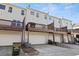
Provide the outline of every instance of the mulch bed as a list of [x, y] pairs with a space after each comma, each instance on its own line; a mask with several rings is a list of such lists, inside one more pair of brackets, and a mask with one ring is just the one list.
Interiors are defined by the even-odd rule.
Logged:
[[39, 53], [36, 49], [32, 48], [23, 48], [24, 53], [27, 53], [29, 55], [38, 55]]

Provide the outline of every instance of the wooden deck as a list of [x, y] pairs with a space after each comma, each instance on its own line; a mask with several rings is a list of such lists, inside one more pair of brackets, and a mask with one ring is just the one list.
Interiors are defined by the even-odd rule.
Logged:
[[14, 27], [4, 25], [0, 25], [0, 30], [5, 30], [16, 31], [22, 31], [22, 28]]
[[53, 30], [51, 30], [43, 28], [44, 29], [40, 28], [35, 28], [29, 27], [29, 31], [38, 32], [53, 32]]
[[[20, 27], [12, 25], [12, 23], [13, 21], [8, 20], [0, 19], [0, 30], [6, 30], [17, 31], [21, 31], [22, 30], [22, 26], [21, 27], [19, 26]], [[22, 24], [22, 22], [20, 23]]]
[[[41, 32], [52, 33], [63, 34], [67, 34], [68, 32], [67, 27], [57, 28], [56, 29], [53, 25], [53, 23], [48, 25], [39, 24], [35, 23], [28, 23], [26, 27], [28, 32], [29, 29], [29, 31], [34, 32]], [[38, 24], [38, 28], [37, 26]]]
[[56, 31], [48, 29], [42, 29], [38, 28], [40, 29], [36, 28], [33, 28], [29, 27], [29, 31], [34, 32], [41, 32], [50, 33], [54, 33], [58, 34], [56, 33], [61, 34], [67, 34], [67, 32], [60, 31]]
[[[65, 27], [64, 27], [60, 29], [61, 28], [56, 28], [56, 30], [53, 29], [55, 29], [54, 24], [54, 23], [47, 25], [34, 23], [31, 22], [27, 24], [26, 27], [26, 31], [29, 31], [27, 30], [34, 32], [40, 32], [53, 33], [63, 34], [67, 34], [68, 32], [67, 28]], [[22, 31], [22, 26], [19, 27], [18, 26], [14, 26], [14, 23], [12, 26], [12, 22], [14, 21], [0, 19], [0, 30], [5, 30], [18, 31]], [[21, 24], [22, 25], [22, 21]], [[30, 25], [30, 26], [29, 27], [29, 25]]]

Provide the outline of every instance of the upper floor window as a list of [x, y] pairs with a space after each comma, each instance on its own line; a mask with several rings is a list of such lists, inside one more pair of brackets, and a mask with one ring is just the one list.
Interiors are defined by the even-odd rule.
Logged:
[[32, 15], [34, 15], [34, 12], [32, 11], [29, 13]]
[[24, 10], [21, 10], [21, 15], [24, 15]]
[[4, 9], [5, 11], [5, 5], [1, 5], [0, 3], [0, 9]]
[[68, 25], [68, 22], [66, 22], [66, 25]]
[[61, 22], [61, 20], [58, 20], [59, 25]]
[[39, 17], [39, 13], [36, 13], [36, 17]]
[[44, 19], [47, 19], [47, 16], [45, 16]]
[[12, 7], [9, 7], [9, 8], [8, 12], [12, 13]]

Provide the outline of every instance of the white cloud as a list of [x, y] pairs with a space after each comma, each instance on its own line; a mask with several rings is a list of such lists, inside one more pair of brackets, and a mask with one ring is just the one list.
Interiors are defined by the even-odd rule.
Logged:
[[72, 9], [74, 6], [74, 4], [64, 4], [64, 9], [67, 10]]
[[69, 9], [73, 8], [73, 5], [69, 5], [71, 6], [66, 6], [65, 9]]
[[48, 10], [45, 6], [45, 9], [44, 6], [41, 10], [45, 12], [48, 12]]

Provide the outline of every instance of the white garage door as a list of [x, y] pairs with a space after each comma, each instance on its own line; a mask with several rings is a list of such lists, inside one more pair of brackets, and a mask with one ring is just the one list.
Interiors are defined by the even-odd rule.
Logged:
[[12, 43], [15, 42], [20, 42], [21, 41], [21, 37], [20, 33], [16, 32], [6, 31], [1, 31], [0, 29], [0, 46], [5, 46], [14, 44]]
[[48, 35], [48, 39], [52, 41], [53, 41], [53, 34], [49, 33]]
[[57, 42], [61, 43], [61, 36], [62, 35], [58, 34], [53, 35], [55, 36], [55, 42]]
[[71, 35], [68, 35], [69, 41], [72, 42], [72, 40]]
[[64, 42], [67, 43], [68, 43], [68, 39], [67, 35], [64, 35]]
[[31, 32], [29, 36], [29, 42], [32, 44], [46, 44], [48, 40], [47, 41], [47, 36], [46, 35], [48, 34], [44, 33], [36, 32]]

